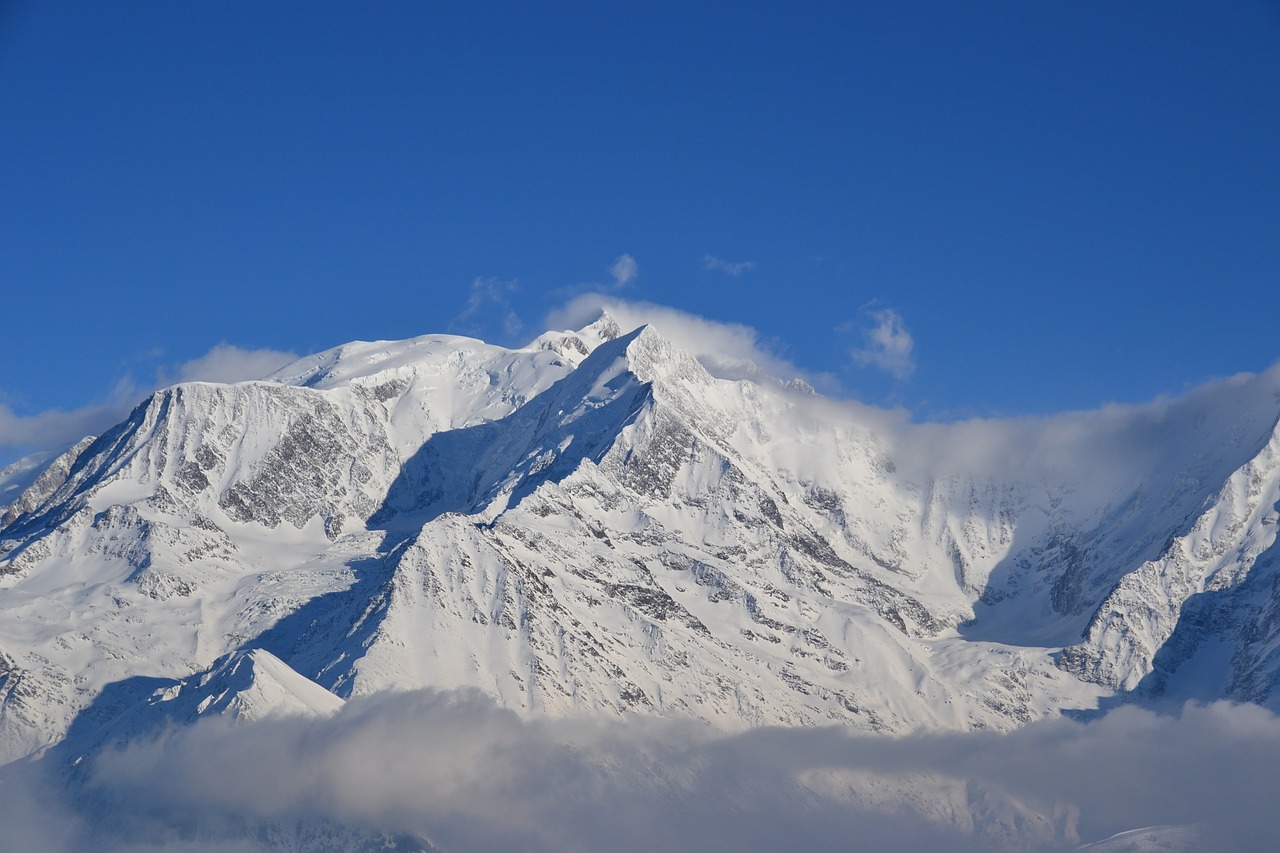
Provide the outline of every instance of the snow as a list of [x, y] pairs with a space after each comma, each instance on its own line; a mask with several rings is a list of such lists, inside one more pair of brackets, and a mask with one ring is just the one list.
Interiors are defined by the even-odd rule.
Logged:
[[[548, 332], [518, 350], [448, 335], [346, 345], [299, 360], [259, 383], [186, 383], [156, 393], [116, 429], [56, 460], [29, 461], [0, 475], [0, 488], [22, 485], [0, 530], [0, 747], [10, 761], [60, 739], [82, 713], [113, 719], [131, 707], [123, 732], [206, 714], [328, 713], [349, 696], [416, 687], [475, 688], [521, 713], [684, 716], [722, 728], [833, 723], [890, 734], [933, 729], [1010, 728], [1113, 698], [1152, 702], [1161, 695], [1268, 701], [1280, 666], [1275, 537], [1280, 474], [1276, 375], [1236, 381], [1174, 401], [1046, 420], [927, 425], [765, 381], [719, 378], [655, 327], [624, 330], [606, 316], [580, 331]], [[143, 677], [166, 685], [152, 698], [116, 695]]]

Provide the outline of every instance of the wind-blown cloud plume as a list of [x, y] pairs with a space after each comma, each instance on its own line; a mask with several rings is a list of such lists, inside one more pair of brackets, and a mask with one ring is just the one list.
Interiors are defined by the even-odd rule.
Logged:
[[751, 261], [730, 262], [711, 255], [705, 255], [703, 261], [704, 269], [709, 270], [721, 271], [733, 277], [739, 277], [742, 273], [755, 269], [755, 263]]
[[646, 302], [625, 300], [605, 294], [590, 293], [579, 296], [549, 314], [545, 322], [547, 328], [557, 330], [578, 329], [596, 319], [602, 311], [609, 312], [626, 331], [650, 323], [661, 334], [696, 357], [712, 374], [722, 378], [771, 378], [785, 383], [800, 378], [821, 390], [833, 390], [839, 385], [831, 375], [806, 371], [791, 362], [762, 340], [755, 329], [741, 324], [719, 322], [668, 307]]
[[[1063, 485], [1080, 507], [1121, 497], [1118, 491], [1143, 482], [1153, 495], [1164, 489], [1185, 491], [1186, 482], [1220, 483], [1261, 449], [1275, 428], [1280, 407], [1280, 363], [1263, 372], [1214, 380], [1181, 395], [1137, 404], [1110, 404], [1094, 410], [1048, 415], [916, 423], [905, 408], [887, 409], [837, 397], [812, 397], [795, 409], [794, 416], [862, 426], [869, 431], [904, 474], [921, 480], [940, 475], [978, 476], [996, 482]], [[798, 376], [824, 392], [840, 394], [839, 383], [829, 375], [809, 373], [777, 353], [754, 329], [740, 324], [723, 323], [663, 306], [586, 293], [547, 316], [547, 328], [562, 330], [582, 327], [607, 311], [627, 330], [646, 323], [696, 357], [717, 378], [789, 382]], [[892, 320], [888, 321], [888, 340], [895, 340]]]
[[871, 366], [883, 370], [900, 381], [909, 377], [916, 371], [913, 354], [914, 340], [900, 315], [891, 309], [881, 309], [869, 313], [873, 324], [863, 332], [863, 346], [851, 352], [854, 362], [862, 366]]

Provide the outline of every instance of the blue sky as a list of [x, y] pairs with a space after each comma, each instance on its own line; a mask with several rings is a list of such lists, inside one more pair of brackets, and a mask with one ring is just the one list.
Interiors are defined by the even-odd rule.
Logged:
[[1069, 2], [572, 4], [458, 3], [4, 3], [0, 13], [0, 463], [112, 416], [155, 385], [188, 377], [231, 378], [283, 356], [347, 342], [453, 330], [512, 345], [534, 336], [573, 299], [590, 290], [749, 327], [775, 355], [831, 380], [833, 392], [910, 410], [918, 420], [1054, 412], [1150, 399], [1236, 372], [1263, 370], [1280, 356], [1280, 2]]

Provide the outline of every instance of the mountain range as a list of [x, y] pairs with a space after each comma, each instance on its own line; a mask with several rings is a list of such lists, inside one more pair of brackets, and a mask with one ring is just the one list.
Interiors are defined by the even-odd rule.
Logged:
[[706, 724], [716, 731], [827, 725], [894, 736], [923, 731], [1007, 730], [1065, 714], [1083, 719], [1125, 703], [1155, 708], [1224, 698], [1280, 710], [1280, 515], [1280, 370], [1227, 380], [1168, 401], [1051, 417], [913, 425], [905, 415], [819, 395], [801, 379], [725, 373], [649, 325], [627, 330], [606, 314], [582, 330], [546, 333], [519, 350], [450, 335], [345, 345], [296, 361], [261, 382], [179, 384], [152, 394], [115, 428], [52, 456], [23, 460], [0, 473], [0, 763], [46, 756], [70, 764], [105, 747], [217, 715], [243, 721], [336, 714], [351, 699], [419, 688], [472, 691], [527, 718], [665, 718]]

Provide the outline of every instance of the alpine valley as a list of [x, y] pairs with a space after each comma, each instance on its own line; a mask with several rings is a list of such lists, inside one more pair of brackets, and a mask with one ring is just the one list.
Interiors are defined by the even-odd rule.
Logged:
[[[893, 738], [921, 732], [1011, 731], [1042, 719], [1092, 716], [1127, 703], [1157, 709], [1225, 699], [1280, 710], [1280, 428], [1280, 369], [1226, 380], [1168, 401], [1046, 418], [911, 424], [904, 415], [818, 395], [808, 385], [691, 352], [653, 326], [626, 329], [607, 314], [579, 331], [549, 332], [517, 350], [450, 335], [346, 345], [296, 361], [261, 382], [179, 384], [152, 394], [124, 422], [53, 457], [23, 460], [0, 473], [0, 763], [50, 765], [72, 787], [103, 750], [218, 717], [245, 725], [294, 716], [322, 720], [365, 698], [425, 688], [479, 698], [524, 720], [669, 720], [710, 732], [829, 726]], [[845, 780], [842, 795], [863, 804], [901, 803], [1015, 848], [1080, 841], [1068, 818], [943, 779], [904, 776], [889, 786]], [[294, 845], [451, 847], [439, 838], [401, 839], [328, 824]]]

